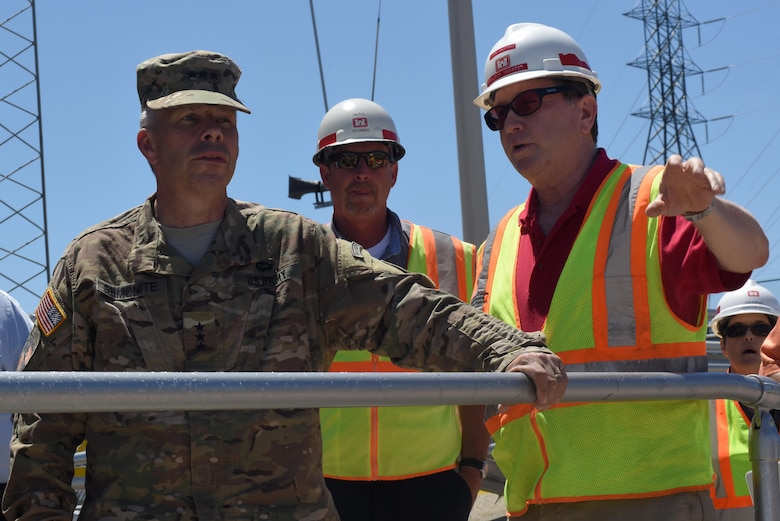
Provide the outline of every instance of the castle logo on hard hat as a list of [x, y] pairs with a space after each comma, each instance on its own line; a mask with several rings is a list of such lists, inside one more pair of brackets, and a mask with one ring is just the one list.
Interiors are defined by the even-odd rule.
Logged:
[[749, 297], [759, 297], [759, 291], [755, 290], [748, 290], [747, 295]]
[[352, 127], [355, 129], [360, 129], [367, 128], [369, 127], [368, 118], [366, 117], [357, 117], [352, 119]]
[[506, 56], [495, 61], [496, 73], [487, 79], [487, 85], [489, 86], [499, 79], [517, 72], [528, 70], [528, 63], [523, 63], [516, 65], [511, 65], [510, 56]]
[[510, 66], [511, 65], [509, 56], [506, 56], [496, 60], [496, 71], [499, 72], [504, 69]]
[[[489, 85], [502, 77], [519, 71], [528, 70], [528, 63], [522, 63], [518, 65], [512, 66], [510, 54], [496, 59], [494, 64], [495, 72], [491, 77], [487, 79], [487, 84]], [[489, 61], [501, 54], [516, 49], [516, 44], [512, 44], [500, 48], [490, 54]]]

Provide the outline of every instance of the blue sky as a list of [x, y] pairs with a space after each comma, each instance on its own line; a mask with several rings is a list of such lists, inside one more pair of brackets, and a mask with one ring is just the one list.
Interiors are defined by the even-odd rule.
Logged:
[[[319, 122], [325, 112], [309, 0], [266, 1], [138, 0], [37, 0], [36, 9], [46, 180], [49, 243], [53, 265], [70, 240], [83, 229], [138, 204], [154, 191], [154, 178], [136, 147], [139, 107], [135, 89], [135, 65], [161, 53], [203, 49], [226, 53], [244, 70], [237, 93], [253, 114], [239, 114], [241, 156], [229, 192], [232, 197], [296, 211], [319, 221], [328, 221], [330, 209], [314, 209], [312, 194], [296, 201], [287, 197], [288, 176], [318, 180], [318, 171], [311, 162]], [[314, 5], [328, 106], [350, 97], [373, 98], [391, 112], [408, 155], [399, 163], [399, 178], [388, 205], [403, 217], [459, 236], [462, 232], [447, 5], [445, 0], [386, 0], [382, 3], [366, 0], [314, 0]], [[693, 127], [704, 162], [726, 175], [727, 197], [748, 207], [764, 226], [772, 243], [771, 263], [754, 273], [756, 280], [780, 279], [780, 229], [776, 191], [778, 185], [780, 52], [776, 32], [780, 3], [759, 1], [690, 0], [684, 4], [690, 14], [703, 25], [683, 32], [689, 57], [704, 73], [688, 80], [691, 106], [711, 122]], [[510, 23], [530, 21], [558, 26], [578, 40], [604, 85], [599, 98], [600, 145], [623, 162], [642, 163], [649, 121], [629, 115], [647, 103], [646, 71], [626, 65], [644, 54], [643, 22], [623, 15], [638, 4], [620, 1], [575, 1], [475, 0], [473, 4], [479, 78], [488, 52]], [[530, 186], [509, 165], [496, 135], [485, 128], [483, 134], [490, 225], [526, 197]], [[31, 311], [37, 300], [19, 294], [24, 307]], [[766, 283], [779, 297], [780, 284]], [[378, 14], [380, 18], [378, 46], [375, 50]], [[378, 61], [373, 84], [374, 52]]]

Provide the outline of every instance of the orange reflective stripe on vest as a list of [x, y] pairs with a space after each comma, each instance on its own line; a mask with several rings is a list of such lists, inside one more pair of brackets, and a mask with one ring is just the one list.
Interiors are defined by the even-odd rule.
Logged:
[[710, 490], [715, 508], [719, 510], [739, 510], [733, 513], [736, 519], [753, 517], [753, 506], [745, 476], [752, 468], [749, 456], [749, 440], [750, 422], [737, 401], [720, 399], [710, 401], [710, 418], [712, 442], [713, 466], [716, 477], [715, 482]]

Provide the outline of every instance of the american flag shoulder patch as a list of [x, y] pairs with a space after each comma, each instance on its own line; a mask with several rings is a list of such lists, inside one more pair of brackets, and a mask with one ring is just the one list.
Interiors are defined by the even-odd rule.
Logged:
[[65, 313], [53, 294], [51, 288], [47, 288], [45, 293], [35, 311], [35, 315], [40, 329], [43, 334], [48, 337], [62, 324], [66, 317]]

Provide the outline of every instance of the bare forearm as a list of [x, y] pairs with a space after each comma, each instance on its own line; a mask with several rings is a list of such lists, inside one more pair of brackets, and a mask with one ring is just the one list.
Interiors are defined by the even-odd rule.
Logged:
[[706, 217], [694, 223], [717, 260], [720, 269], [738, 273], [746, 273], [763, 265], [768, 261], [769, 249], [768, 240], [760, 225], [749, 212], [735, 204], [723, 199], [718, 198], [712, 212]]
[[462, 440], [461, 457], [466, 458], [471, 458], [479, 460], [485, 460], [487, 456], [490, 440], [490, 435], [484, 424], [485, 405], [470, 405], [468, 406], [458, 406], [458, 410], [462, 432]]

